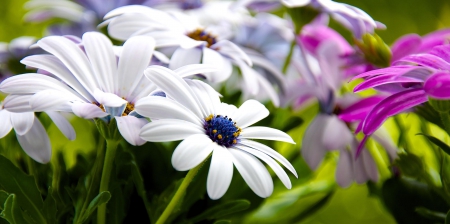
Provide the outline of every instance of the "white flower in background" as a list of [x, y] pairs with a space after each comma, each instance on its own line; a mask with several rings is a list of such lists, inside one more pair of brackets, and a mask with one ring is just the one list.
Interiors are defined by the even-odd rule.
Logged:
[[[170, 60], [169, 68], [176, 69], [189, 64], [208, 64], [216, 66], [218, 69], [216, 72], [204, 73], [207, 79], [213, 82], [220, 82], [225, 80], [232, 74], [232, 64], [235, 64], [241, 68], [243, 76], [250, 75], [248, 71], [251, 70], [252, 63], [248, 56], [237, 46], [233, 43], [226, 39], [232, 34], [231, 29], [220, 29], [221, 26], [206, 26], [200, 23], [197, 16], [191, 16], [181, 12], [165, 12], [152, 8], [141, 6], [125, 6], [112, 11], [106, 15], [104, 24], [108, 24], [108, 31], [111, 36], [120, 40], [125, 40], [136, 35], [145, 35], [152, 36], [155, 40], [155, 48], [177, 47]], [[257, 83], [250, 83], [252, 87], [257, 86]]]
[[291, 164], [278, 153], [269, 147], [249, 139], [262, 139], [283, 141], [295, 144], [290, 136], [279, 130], [266, 127], [248, 127], [269, 115], [269, 111], [262, 104], [254, 100], [249, 100], [243, 103], [239, 108], [220, 102], [218, 93], [208, 85], [200, 81], [184, 79], [171, 70], [160, 66], [152, 66], [145, 70], [145, 76], [165, 93], [167, 97], [150, 96], [142, 99], [135, 106], [137, 112], [144, 116], [148, 117], [153, 121], [142, 128], [140, 136], [147, 141], [156, 142], [161, 142], [183, 140], [177, 147], [172, 156], [172, 164], [176, 170], [183, 171], [190, 170], [198, 165], [212, 154], [211, 163], [207, 180], [207, 191], [210, 198], [217, 199], [223, 196], [231, 183], [233, 172], [233, 164], [253, 191], [260, 197], [269, 197], [274, 189], [272, 179], [266, 168], [259, 160], [266, 162], [279, 177], [287, 188], [291, 188], [291, 183], [285, 171], [276, 161], [282, 164], [296, 176], [296, 172]]
[[125, 43], [117, 59], [111, 42], [105, 35], [95, 32], [88, 32], [83, 35], [82, 42], [78, 45], [72, 41], [62, 36], [52, 36], [46, 37], [37, 42], [37, 46], [51, 54], [29, 56], [22, 60], [25, 65], [47, 71], [48, 75], [33, 73], [18, 75], [5, 80], [0, 85], [0, 91], [11, 94], [33, 94], [29, 101], [32, 111], [61, 111], [72, 112], [76, 115], [85, 119], [102, 118], [107, 121], [113, 118], [117, 120], [118, 128], [123, 137], [132, 145], [141, 145], [145, 143], [138, 135], [141, 127], [149, 122], [134, 112], [134, 104], [141, 98], [148, 95], [157, 88], [143, 76], [143, 71], [151, 61], [154, 49], [154, 42], [151, 37], [141, 36], [132, 37]]
[[[41, 163], [46, 163], [50, 161], [51, 157], [51, 146], [49, 138], [45, 129], [39, 120], [35, 116], [29, 107], [28, 101], [30, 96], [29, 95], [19, 96], [9, 95], [2, 104], [0, 101], [0, 138], [2, 138], [8, 134], [14, 128], [19, 143], [25, 152], [34, 160]], [[51, 111], [46, 111], [47, 115], [52, 119], [55, 124], [69, 140], [75, 139], [75, 131], [69, 122], [62, 115], [57, 112]], [[13, 103], [15, 107], [20, 107], [24, 110], [28, 110], [30, 112], [11, 112], [7, 109], [4, 108]]]

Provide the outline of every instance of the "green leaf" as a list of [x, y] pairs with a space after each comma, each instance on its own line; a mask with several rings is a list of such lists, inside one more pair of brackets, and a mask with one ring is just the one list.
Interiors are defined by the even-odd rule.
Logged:
[[403, 174], [410, 177], [421, 178], [424, 174], [424, 166], [425, 168], [424, 162], [422, 158], [414, 154], [410, 153], [399, 153], [397, 158], [394, 162], [395, 165], [399, 167], [402, 173]]
[[415, 135], [422, 135], [426, 137], [433, 143], [437, 146], [441, 148], [446, 154], [450, 155], [450, 146], [448, 146], [448, 145], [437, 138], [432, 136], [421, 133], [419, 133]]
[[4, 208], [4, 204], [6, 201], [9, 195], [7, 192], [0, 190], [0, 210], [3, 210]]
[[444, 221], [446, 217], [446, 214], [444, 213], [433, 211], [423, 207], [417, 207], [415, 210], [418, 214], [430, 220], [439, 221]]
[[450, 224], [450, 210], [449, 210], [446, 215], [445, 220], [445, 224]]
[[331, 192], [317, 202], [313, 205], [307, 209], [303, 211], [294, 218], [291, 221], [297, 223], [302, 221], [306, 218], [312, 215], [324, 207], [329, 201], [331, 199], [334, 192], [335, 191], [331, 191]]
[[201, 214], [195, 217], [190, 220], [192, 223], [196, 223], [203, 220], [207, 219], [208, 220], [212, 220], [220, 218], [240, 211], [246, 210], [250, 205], [250, 201], [246, 200], [234, 200], [236, 201], [231, 201], [219, 204], [207, 210]]
[[219, 220], [217, 221], [216, 221], [212, 224], [229, 224], [233, 223], [229, 220]]
[[[2, 175], [0, 175], [0, 188], [11, 194], [15, 194], [15, 203], [28, 214], [33, 221], [37, 223], [47, 223], [41, 210], [43, 207], [43, 201], [40, 193], [36, 184], [35, 179], [31, 176], [27, 175], [21, 171], [10, 161], [4, 157], [0, 155], [0, 170], [2, 171]], [[10, 206], [13, 204], [10, 202]]]
[[88, 207], [85, 212], [83, 217], [81, 217], [81, 223], [82, 223], [88, 219], [89, 217], [95, 210], [98, 206], [108, 202], [110, 200], [111, 196], [110, 192], [109, 191], [105, 191], [103, 192], [102, 192], [93, 199], [90, 203]]
[[53, 189], [50, 187], [49, 186], [47, 198], [45, 199], [44, 204], [42, 211], [44, 215], [49, 223], [58, 223], [56, 222], [57, 218], [57, 205], [56, 201], [53, 196]]
[[15, 194], [10, 194], [6, 200], [4, 204], [4, 209], [0, 215], [1, 217], [5, 219], [11, 224], [18, 224], [27, 223], [23, 217], [23, 213], [19, 206], [17, 204], [17, 198]]

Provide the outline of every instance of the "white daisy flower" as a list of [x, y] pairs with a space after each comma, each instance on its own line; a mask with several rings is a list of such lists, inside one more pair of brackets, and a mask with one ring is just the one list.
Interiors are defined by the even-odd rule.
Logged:
[[171, 70], [160, 66], [152, 66], [144, 71], [146, 77], [159, 88], [166, 93], [166, 97], [149, 96], [139, 101], [135, 106], [137, 112], [144, 116], [149, 117], [152, 121], [141, 129], [140, 136], [147, 141], [156, 142], [161, 142], [183, 140], [174, 151], [172, 158], [172, 165], [179, 171], [189, 170], [197, 166], [212, 154], [211, 163], [207, 180], [207, 191], [210, 198], [215, 199], [221, 198], [227, 190], [232, 179], [234, 165], [252, 190], [260, 197], [269, 197], [274, 189], [272, 179], [266, 168], [259, 160], [266, 162], [279, 177], [287, 188], [291, 188], [291, 183], [285, 171], [276, 161], [283, 165], [296, 176], [296, 172], [292, 165], [281, 155], [269, 147], [249, 139], [262, 139], [283, 141], [295, 144], [290, 136], [279, 130], [266, 127], [248, 127], [269, 115], [269, 111], [262, 104], [254, 100], [249, 100], [243, 103], [239, 108], [220, 102], [219, 95], [212, 87], [200, 81], [183, 79], [177, 74]]
[[[226, 39], [232, 34], [230, 29], [219, 29], [223, 26], [206, 26], [199, 22], [199, 17], [195, 16], [190, 16], [182, 12], [166, 12], [148, 7], [135, 5], [133, 6], [127, 6], [116, 9], [110, 12], [106, 15], [104, 24], [108, 24], [108, 31], [111, 36], [120, 40], [125, 40], [136, 35], [145, 35], [152, 36], [155, 40], [155, 44], [156, 48], [178, 47], [173, 54], [168, 68], [176, 69], [189, 64], [211, 64], [218, 67], [218, 71], [204, 74], [209, 81], [216, 82], [220, 82], [225, 80], [232, 74], [232, 63], [240, 67], [244, 77], [255, 75], [247, 70], [255, 71], [251, 69], [252, 63], [248, 56], [237, 46], [233, 43]], [[251, 88], [257, 88], [257, 83], [249, 83]]]
[[150, 63], [154, 49], [154, 42], [151, 37], [141, 36], [135, 36], [125, 42], [120, 54], [117, 59], [112, 44], [105, 35], [95, 32], [88, 32], [83, 35], [80, 45], [62, 36], [52, 36], [46, 37], [37, 42], [37, 45], [50, 54], [29, 56], [21, 61], [25, 65], [49, 72], [51, 76], [35, 73], [18, 75], [5, 80], [0, 85], [0, 91], [11, 94], [34, 94], [30, 99], [29, 103], [33, 111], [61, 111], [72, 112], [76, 115], [85, 119], [102, 118], [107, 121], [113, 118], [117, 120], [118, 128], [123, 137], [132, 145], [141, 145], [145, 143], [138, 135], [140, 128], [148, 122], [145, 118], [140, 117], [134, 110], [134, 104], [141, 98], [150, 94], [156, 87], [143, 77], [143, 71]]
[[[0, 138], [2, 138], [8, 134], [14, 128], [19, 143], [23, 149], [31, 158], [40, 163], [48, 163], [51, 158], [51, 147], [50, 140], [44, 127], [41, 123], [30, 110], [28, 102], [30, 96], [25, 95], [21, 96], [9, 95], [11, 96], [6, 97], [4, 103], [0, 102]], [[71, 140], [75, 139], [75, 131], [71, 125], [62, 115], [57, 112], [51, 111], [46, 111], [47, 115], [52, 119], [55, 124], [67, 138]], [[11, 104], [29, 111], [29, 112], [12, 112], [7, 109]]]

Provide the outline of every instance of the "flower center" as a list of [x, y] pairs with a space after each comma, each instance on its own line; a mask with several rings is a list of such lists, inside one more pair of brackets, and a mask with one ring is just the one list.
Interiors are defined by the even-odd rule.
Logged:
[[134, 104], [127, 102], [127, 104], [123, 113], [122, 116], [127, 116], [130, 112], [134, 110]]
[[231, 118], [225, 117], [218, 115], [214, 116], [212, 114], [205, 118], [204, 129], [205, 129], [205, 133], [209, 136], [211, 140], [222, 146], [229, 147], [233, 146], [233, 145], [237, 144], [237, 137], [241, 134], [242, 129], [237, 126], [235, 121], [234, 123]]
[[101, 104], [97, 102], [93, 102], [91, 103], [97, 106], [104, 112], [106, 112], [105, 107]]
[[185, 35], [195, 40], [200, 41], [205, 41], [207, 42], [207, 46], [208, 48], [210, 47], [217, 42], [216, 39], [216, 37], [211, 34], [204, 31], [203, 29], [199, 28]]

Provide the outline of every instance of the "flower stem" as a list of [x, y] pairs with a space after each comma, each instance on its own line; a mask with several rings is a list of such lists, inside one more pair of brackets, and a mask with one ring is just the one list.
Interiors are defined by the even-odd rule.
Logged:
[[162, 224], [166, 222], [170, 215], [173, 211], [175, 209], [176, 205], [180, 203], [186, 192], [186, 190], [189, 185], [192, 181], [207, 159], [204, 160], [204, 161], [194, 168], [190, 170], [189, 171], [186, 176], [183, 180], [180, 186], [171, 200], [168, 205], [159, 218], [156, 223], [157, 224]]
[[291, 61], [294, 49], [296, 42], [295, 38], [293, 41], [292, 39], [292, 43], [291, 41], [289, 52], [288, 55], [287, 55], [282, 68], [282, 73], [285, 74], [286, 74], [288, 67]]
[[450, 134], [450, 113], [448, 112], [443, 112], [439, 111], [439, 114], [445, 130], [446, 131], [449, 136]]
[[[103, 166], [102, 176], [101, 179], [99, 193], [106, 191], [108, 191], [108, 188], [112, 169], [117, 147], [119, 143], [120, 142], [114, 139], [107, 139], [106, 142], [107, 142], [107, 146], [105, 158]], [[106, 207], [107, 203], [103, 204], [98, 207], [97, 216], [97, 223], [100, 224], [105, 224], [106, 222]]]

